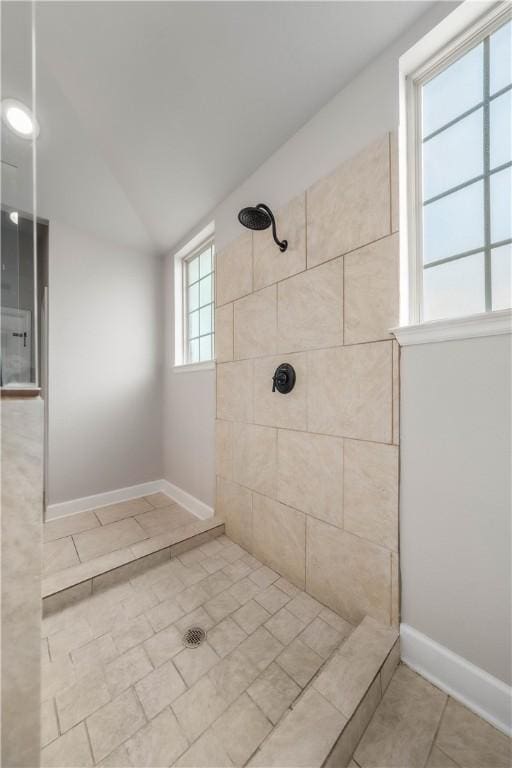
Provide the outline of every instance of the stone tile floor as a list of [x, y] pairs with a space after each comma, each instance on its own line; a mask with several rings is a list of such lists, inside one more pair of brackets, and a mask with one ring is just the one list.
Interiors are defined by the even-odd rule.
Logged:
[[165, 493], [156, 493], [145, 497], [139, 498], [49, 521], [44, 524], [43, 576], [47, 576], [132, 545], [151, 537], [177, 528], [192, 522], [197, 522], [197, 518], [174, 502]]
[[[50, 766], [206, 766], [243, 766], [337, 646], [353, 631], [350, 624], [254, 558], [224, 535], [119, 585], [93, 595], [43, 619], [42, 716], [42, 766]], [[197, 623], [208, 631], [206, 643], [193, 650], [182, 647], [182, 632]]]
[[[98, 593], [43, 619], [42, 662], [42, 766], [68, 767], [97, 765], [127, 768], [147, 766], [244, 766], [337, 646], [353, 631], [351, 625], [255, 559], [224, 535], [158, 566], [127, 582]], [[398, 667], [354, 755], [350, 768], [505, 768], [511, 765], [511, 740], [403, 665]], [[185, 629], [198, 623], [207, 630], [207, 641], [197, 650], [184, 649], [181, 638]]]
[[404, 665], [400, 663], [355, 752], [349, 768], [451, 768], [508, 768], [512, 763], [511, 740], [506, 736]]

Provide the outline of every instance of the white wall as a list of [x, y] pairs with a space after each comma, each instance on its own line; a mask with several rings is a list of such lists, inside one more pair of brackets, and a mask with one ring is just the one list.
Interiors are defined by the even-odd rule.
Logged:
[[510, 466], [511, 338], [507, 335], [403, 348], [401, 359], [401, 529], [402, 621], [505, 682], [511, 683], [511, 552], [511, 470]]
[[166, 258], [165, 269], [166, 300], [165, 305], [165, 358], [163, 428], [163, 456], [164, 478], [210, 506], [214, 506], [215, 492], [215, 459], [214, 454], [215, 432], [215, 369], [174, 373], [174, 257]]
[[[387, 131], [396, 130], [398, 123], [398, 57], [453, 9], [457, 3], [446, 2], [437, 4], [425, 16], [360, 74], [292, 137], [253, 174], [190, 232], [173, 250], [178, 250], [203, 227], [214, 219], [217, 252], [241, 233], [236, 213], [245, 205], [263, 202], [278, 208], [338, 165]], [[211, 371], [185, 374], [173, 372], [170, 356], [166, 368], [165, 388], [167, 396], [164, 418], [164, 477], [212, 506], [215, 492], [214, 465], [215, 376]], [[168, 257], [166, 286], [166, 304], [170, 307], [173, 301], [172, 276], [172, 254]], [[173, 335], [171, 313], [166, 324], [168, 338], [166, 349], [171, 350]], [[197, 474], [196, 465], [201, 467], [202, 476]], [[187, 424], [190, 413], [191, 423]]]
[[52, 220], [49, 231], [49, 477], [48, 502], [52, 504], [161, 478], [162, 474], [161, 408], [162, 290], [162, 259], [112, 244]]

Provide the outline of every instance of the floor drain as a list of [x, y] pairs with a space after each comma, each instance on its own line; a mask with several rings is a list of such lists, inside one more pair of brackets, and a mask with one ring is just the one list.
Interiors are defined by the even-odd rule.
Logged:
[[204, 630], [200, 627], [192, 627], [187, 629], [183, 637], [184, 645], [188, 648], [196, 648], [206, 639], [206, 634]]

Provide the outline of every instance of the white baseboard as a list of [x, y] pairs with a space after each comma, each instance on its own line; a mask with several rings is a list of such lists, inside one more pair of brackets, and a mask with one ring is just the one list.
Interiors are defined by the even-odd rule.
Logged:
[[47, 521], [98, 508], [152, 494], [160, 491], [165, 493], [171, 498], [197, 517], [201, 519], [206, 519], [213, 516], [215, 510], [190, 494], [165, 480], [161, 479], [102, 493], [54, 504], [48, 506], [46, 512]]
[[407, 624], [400, 624], [401, 658], [407, 665], [481, 717], [509, 736], [512, 736], [511, 708], [512, 702], [512, 688], [480, 668], [436, 642]]
[[183, 507], [196, 516], [201, 519], [207, 519], [214, 516], [214, 509], [190, 494], [182, 489], [166, 480], [162, 480], [160, 489]]

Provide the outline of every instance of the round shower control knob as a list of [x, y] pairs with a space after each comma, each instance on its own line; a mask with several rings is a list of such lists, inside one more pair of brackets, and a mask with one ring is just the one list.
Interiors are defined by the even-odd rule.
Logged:
[[282, 394], [288, 394], [294, 387], [296, 379], [295, 369], [289, 363], [282, 363], [277, 367], [273, 377], [273, 384], [272, 391], [275, 392], [276, 390]]

